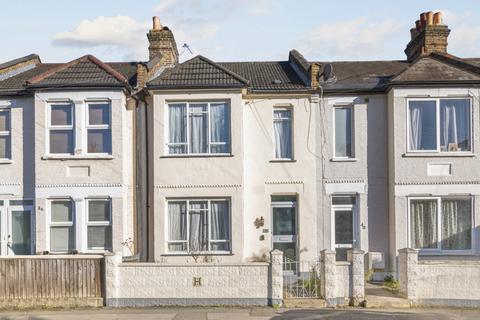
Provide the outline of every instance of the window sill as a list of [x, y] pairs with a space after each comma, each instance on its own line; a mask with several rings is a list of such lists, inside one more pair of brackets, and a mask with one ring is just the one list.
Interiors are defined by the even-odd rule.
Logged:
[[234, 157], [234, 155], [232, 154], [179, 154], [177, 155], [164, 155], [159, 157], [160, 159], [171, 158], [221, 158]]
[[165, 253], [160, 255], [163, 256], [171, 256], [169, 257], [176, 256], [186, 257], [191, 256], [233, 256], [233, 253], [231, 252], [205, 252], [203, 253], [193, 253], [195, 254], [189, 253]]
[[68, 160], [110, 160], [114, 159], [114, 156], [110, 155], [59, 155], [48, 155], [40, 157], [43, 160], [59, 160], [63, 161]]
[[268, 162], [272, 163], [294, 163], [297, 161], [294, 159], [273, 159]]
[[0, 164], [12, 164], [13, 162], [13, 160], [9, 159], [0, 159]]
[[439, 152], [431, 152], [433, 153], [423, 152], [416, 153], [408, 152], [410, 153], [406, 153], [402, 154], [402, 157], [407, 158], [411, 157], [414, 158], [443, 158], [454, 157], [452, 158], [459, 157], [475, 157], [475, 154], [470, 152], [456, 152], [458, 153], [446, 152], [441, 153]]
[[359, 160], [356, 158], [331, 158], [330, 161], [333, 162], [356, 162]]

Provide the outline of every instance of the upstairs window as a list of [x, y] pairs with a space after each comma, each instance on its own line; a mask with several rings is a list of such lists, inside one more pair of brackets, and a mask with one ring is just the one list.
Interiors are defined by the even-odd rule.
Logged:
[[230, 110], [229, 105], [225, 102], [191, 102], [189, 103], [172, 103], [168, 105], [168, 134], [167, 151], [169, 155], [188, 154], [230, 154]]
[[87, 115], [87, 152], [90, 154], [111, 154], [112, 143], [111, 130], [110, 104], [106, 103], [89, 103], [87, 106], [88, 110]]
[[275, 153], [275, 159], [284, 159], [289, 160], [293, 159], [292, 144], [292, 110], [283, 108], [275, 108], [274, 110], [273, 125], [274, 129]]
[[349, 106], [344, 107], [335, 107], [334, 110], [334, 158], [350, 158], [354, 157], [353, 152], [353, 107]]
[[49, 152], [52, 154], [74, 154], [74, 107], [70, 104], [52, 104], [50, 107], [49, 128], [48, 126], [49, 134]]
[[471, 99], [465, 99], [449, 98], [447, 99], [433, 99], [409, 100], [408, 105], [408, 148], [410, 152], [471, 152]]
[[11, 159], [11, 117], [10, 119], [11, 114], [9, 109], [0, 109], [0, 160], [7, 160]]

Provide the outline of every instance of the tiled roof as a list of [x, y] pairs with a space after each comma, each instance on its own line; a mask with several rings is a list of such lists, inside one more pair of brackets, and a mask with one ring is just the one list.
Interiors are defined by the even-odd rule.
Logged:
[[[0, 94], [6, 95], [21, 92], [27, 89], [27, 81], [44, 73], [47, 71], [56, 69], [63, 64], [55, 63], [44, 63], [38, 65], [34, 68], [14, 76], [6, 79], [0, 82]], [[134, 87], [136, 84], [136, 62], [114, 62], [105, 64], [115, 70], [128, 80], [130, 86]], [[94, 72], [97, 68], [93, 68]]]
[[219, 64], [249, 80], [249, 89], [253, 92], [257, 92], [308, 91], [309, 89], [296, 73], [288, 61], [281, 61], [279, 62], [224, 62]]
[[321, 66], [322, 69], [325, 64], [331, 63], [333, 67], [333, 72], [336, 78], [336, 81], [321, 83], [325, 90], [330, 91], [339, 91], [343, 92], [354, 91], [383, 91], [389, 83], [390, 79], [407, 68], [410, 65], [405, 61], [336, 61], [332, 62], [318, 62]]
[[436, 83], [447, 82], [480, 81], [480, 67], [459, 58], [447, 55], [431, 54], [432, 55], [422, 57], [413, 62], [410, 67], [397, 75], [391, 82], [392, 84], [409, 83], [416, 83], [427, 82], [431, 83], [438, 82]]
[[148, 82], [146, 86], [153, 88], [231, 88], [244, 87], [248, 84], [248, 80], [220, 65], [200, 55], [189, 60], [167, 69], [158, 77]]
[[72, 61], [68, 63], [58, 65], [26, 81], [29, 87], [87, 87], [96, 86], [100, 87], [104, 86], [108, 87], [125, 86], [128, 82], [127, 78], [109, 66], [105, 64], [91, 55], [88, 55]]
[[17, 64], [18, 64], [32, 60], [36, 59], [39, 61], [40, 61], [40, 57], [36, 54], [32, 54], [19, 58], [5, 62], [0, 64], [0, 70], [3, 69], [8, 68]]

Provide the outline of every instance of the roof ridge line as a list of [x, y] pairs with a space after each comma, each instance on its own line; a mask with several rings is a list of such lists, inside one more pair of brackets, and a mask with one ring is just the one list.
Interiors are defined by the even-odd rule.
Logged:
[[63, 64], [61, 64], [42, 73], [27, 80], [26, 83], [29, 84], [34, 84], [45, 79], [46, 78], [56, 73], [64, 70], [68, 68], [77, 64], [82, 61], [88, 60], [96, 65], [108, 73], [120, 82], [124, 83], [128, 83], [128, 80], [122, 75], [111, 67], [92, 55], [88, 54]]
[[[205, 57], [202, 55], [197, 55], [198, 58], [210, 64], [223, 71], [227, 73], [241, 82], [242, 82], [247, 85], [251, 82], [234, 72]], [[190, 61], [194, 59], [191, 59], [187, 61]]]
[[435, 52], [430, 54], [431, 57], [437, 61], [446, 63], [452, 66], [457, 67], [467, 72], [472, 73], [475, 75], [479, 76], [480, 74], [480, 67], [473, 65], [472, 64], [467, 62], [461, 58], [447, 53], [445, 54]]

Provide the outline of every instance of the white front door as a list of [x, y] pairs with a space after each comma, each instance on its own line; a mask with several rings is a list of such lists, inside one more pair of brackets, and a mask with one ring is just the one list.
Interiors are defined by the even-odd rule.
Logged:
[[333, 248], [336, 252], [336, 261], [347, 261], [347, 251], [350, 249], [356, 248], [357, 244], [357, 237], [356, 200], [356, 196], [335, 196], [332, 200], [332, 218], [333, 222], [332, 235], [332, 240]]
[[29, 255], [33, 253], [33, 225], [33, 205], [24, 205], [22, 200], [10, 200], [10, 205], [8, 200], [0, 201], [0, 255]]

